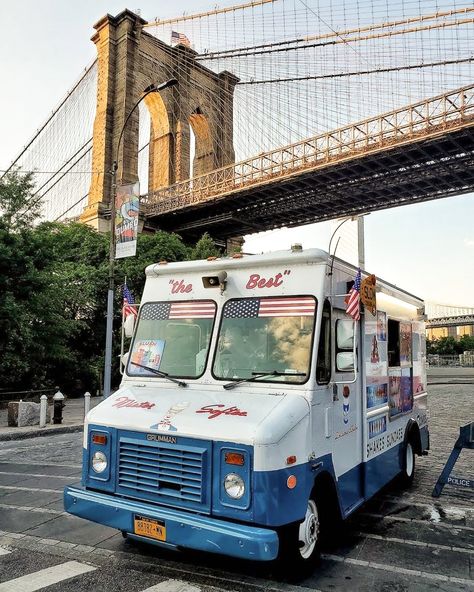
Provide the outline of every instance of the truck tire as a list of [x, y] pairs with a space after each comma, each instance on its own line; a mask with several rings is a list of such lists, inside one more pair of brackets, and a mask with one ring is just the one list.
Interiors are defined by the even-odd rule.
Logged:
[[303, 574], [310, 573], [318, 561], [320, 556], [321, 536], [321, 506], [316, 496], [311, 496], [308, 502], [305, 516], [302, 522], [289, 525], [279, 530], [279, 554], [277, 559], [278, 571], [283, 572], [287, 579], [300, 578]]
[[415, 471], [415, 447], [414, 438], [410, 436], [404, 446], [402, 460], [402, 470], [401, 474], [400, 479], [402, 486], [406, 487], [410, 487], [413, 483]]

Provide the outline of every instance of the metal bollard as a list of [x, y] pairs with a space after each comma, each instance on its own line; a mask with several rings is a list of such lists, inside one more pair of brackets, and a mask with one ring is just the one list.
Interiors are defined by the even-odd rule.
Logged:
[[62, 410], [65, 405], [63, 401], [64, 401], [64, 395], [58, 390], [53, 397], [53, 424], [62, 424]]
[[40, 398], [40, 428], [44, 428], [46, 425], [47, 412], [48, 400], [46, 395], [42, 395]]
[[86, 417], [90, 409], [90, 407], [91, 393], [87, 392], [84, 395], [84, 417]]

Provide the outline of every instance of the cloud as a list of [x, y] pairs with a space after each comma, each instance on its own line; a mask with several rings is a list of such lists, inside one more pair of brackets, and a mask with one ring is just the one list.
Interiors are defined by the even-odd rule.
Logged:
[[469, 238], [465, 238], [464, 241], [464, 245], [467, 247], [474, 247], [474, 239]]

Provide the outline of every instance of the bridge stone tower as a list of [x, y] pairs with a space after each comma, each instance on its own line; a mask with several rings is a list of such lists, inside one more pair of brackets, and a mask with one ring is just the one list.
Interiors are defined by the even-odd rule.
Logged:
[[93, 174], [86, 207], [80, 219], [102, 231], [109, 229], [108, 213], [112, 195], [111, 169], [114, 160], [118, 162], [117, 183], [132, 183], [138, 181], [138, 144], [139, 114], [137, 109], [127, 123], [118, 153], [117, 143], [126, 118], [142, 94], [144, 89], [152, 83], [159, 84], [175, 77], [179, 84], [159, 93], [151, 93], [144, 100], [151, 117], [149, 152], [148, 192], [151, 192], [189, 178], [190, 162], [190, 126], [195, 135], [195, 153], [193, 163], [193, 177], [234, 162], [233, 135], [233, 92], [238, 79], [227, 71], [217, 74], [199, 64], [195, 58], [197, 53], [187, 46], [179, 45], [172, 47], [145, 32], [142, 27], [148, 22], [126, 9], [115, 17], [107, 15], [94, 26], [96, 32], [92, 39], [96, 45], [98, 59], [97, 107], [94, 125], [92, 166]]

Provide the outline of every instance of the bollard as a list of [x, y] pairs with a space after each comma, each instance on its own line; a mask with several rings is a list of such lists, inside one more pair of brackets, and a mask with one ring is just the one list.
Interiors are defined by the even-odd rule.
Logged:
[[84, 395], [84, 417], [86, 417], [90, 409], [90, 407], [91, 393], [87, 392]]
[[64, 395], [60, 392], [58, 386], [58, 390], [53, 397], [53, 424], [62, 424], [62, 410], [65, 405], [63, 401], [64, 401]]
[[40, 398], [40, 428], [44, 428], [46, 426], [47, 408], [48, 404], [48, 400], [46, 395], [42, 395]]

